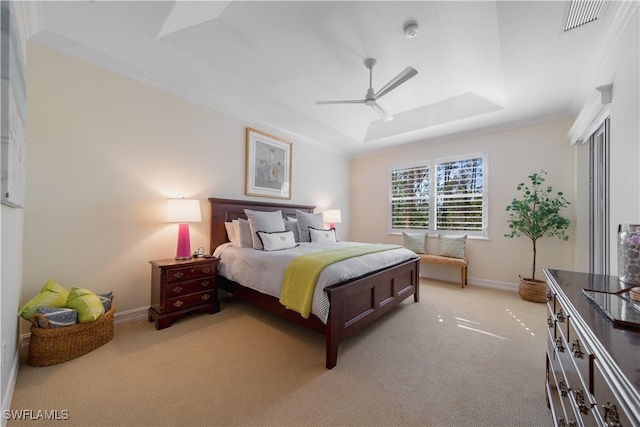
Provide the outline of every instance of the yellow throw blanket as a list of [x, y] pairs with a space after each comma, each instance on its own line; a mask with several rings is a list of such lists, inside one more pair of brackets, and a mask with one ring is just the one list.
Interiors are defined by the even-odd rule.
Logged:
[[331, 264], [350, 258], [372, 253], [400, 248], [403, 246], [383, 244], [371, 244], [367, 245], [356, 246], [303, 255], [299, 256], [289, 263], [285, 272], [281, 292], [280, 303], [286, 307], [299, 313], [305, 318], [309, 317], [312, 303], [313, 295], [318, 277], [324, 268]]

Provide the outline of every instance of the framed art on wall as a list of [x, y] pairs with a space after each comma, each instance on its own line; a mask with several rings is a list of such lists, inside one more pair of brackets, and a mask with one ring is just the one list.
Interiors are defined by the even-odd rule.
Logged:
[[26, 88], [23, 44], [20, 35], [20, 29], [14, 16], [14, 2], [2, 1], [0, 9], [1, 32], [0, 63], [2, 71], [0, 94], [0, 184], [0, 202], [5, 205], [16, 208], [24, 208], [25, 196], [25, 134], [26, 106]]
[[287, 199], [291, 199], [292, 144], [288, 141], [247, 127], [246, 132], [246, 176], [245, 195]]

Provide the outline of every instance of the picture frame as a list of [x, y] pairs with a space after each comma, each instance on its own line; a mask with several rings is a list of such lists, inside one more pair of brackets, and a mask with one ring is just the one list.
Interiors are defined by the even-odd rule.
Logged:
[[284, 199], [291, 199], [292, 144], [284, 139], [250, 128], [246, 128], [246, 162], [245, 195]]
[[25, 70], [23, 44], [24, 35], [17, 23], [14, 11], [14, 2], [2, 2], [0, 13], [2, 24], [0, 58], [3, 72], [1, 82], [0, 99], [1, 106], [0, 111], [0, 203], [13, 208], [23, 208], [25, 203], [25, 141], [26, 129], [25, 125], [26, 117], [26, 74]]

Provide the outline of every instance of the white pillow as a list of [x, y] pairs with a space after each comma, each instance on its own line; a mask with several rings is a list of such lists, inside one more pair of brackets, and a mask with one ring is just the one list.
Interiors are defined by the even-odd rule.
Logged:
[[240, 247], [240, 241], [239, 239], [237, 223], [235, 224], [232, 222], [225, 222], [225, 226], [227, 233], [228, 238], [234, 247]]
[[264, 251], [273, 251], [293, 248], [297, 246], [297, 244], [294, 239], [294, 235], [292, 231], [268, 232], [258, 231], [256, 234], [261, 241]]
[[318, 229], [323, 229], [324, 225], [321, 213], [313, 214], [315, 213], [309, 213], [297, 210], [296, 215], [298, 223], [299, 235], [301, 242], [310, 242], [309, 227], [312, 227]]
[[263, 245], [256, 233], [260, 231], [267, 232], [273, 232], [286, 231], [285, 228], [282, 212], [281, 210], [268, 212], [266, 211], [257, 211], [246, 209], [244, 211], [248, 218], [251, 231], [253, 247], [255, 249], [263, 249]]
[[403, 238], [403, 246], [414, 252], [418, 254], [426, 254], [426, 234], [421, 233], [413, 234], [402, 232]]
[[313, 243], [318, 243], [337, 242], [336, 236], [334, 228], [330, 229], [317, 229], [309, 226], [310, 240]]
[[253, 245], [249, 221], [244, 219], [237, 219], [232, 222], [237, 225], [240, 247], [245, 247], [252, 248]]

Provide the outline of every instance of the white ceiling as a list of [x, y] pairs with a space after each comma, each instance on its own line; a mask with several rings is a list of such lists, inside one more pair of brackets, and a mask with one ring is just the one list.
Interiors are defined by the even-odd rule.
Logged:
[[[563, 33], [568, 1], [369, 1], [234, 1], [102, 1], [40, 2], [37, 8], [38, 24], [30, 39], [239, 117], [262, 130], [319, 144], [344, 155], [356, 155], [390, 146], [485, 128], [575, 115], [593, 90], [593, 71], [599, 61], [619, 3], [607, 3], [597, 21]], [[377, 90], [408, 66], [418, 69], [418, 74], [378, 101], [396, 119], [386, 123], [366, 105], [315, 105], [316, 100], [363, 99], [369, 84], [369, 74], [363, 63], [369, 56], [378, 60], [373, 72], [373, 87]], [[417, 37], [405, 39], [402, 26], [412, 20], [420, 26]]]

